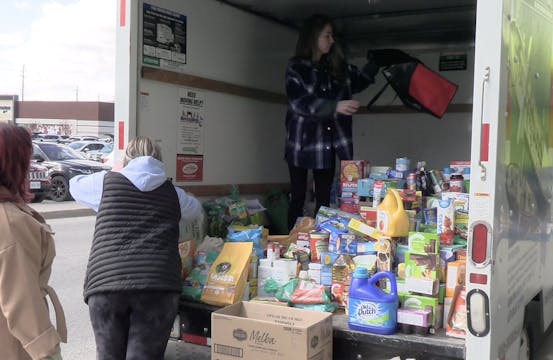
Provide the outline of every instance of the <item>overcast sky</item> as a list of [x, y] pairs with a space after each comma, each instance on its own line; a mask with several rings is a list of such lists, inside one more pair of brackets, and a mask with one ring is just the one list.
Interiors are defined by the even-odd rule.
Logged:
[[115, 83], [115, 29], [117, 0], [8, 0], [2, 2], [2, 14], [0, 24], [0, 95], [19, 95], [19, 100], [50, 101], [96, 101], [113, 102]]

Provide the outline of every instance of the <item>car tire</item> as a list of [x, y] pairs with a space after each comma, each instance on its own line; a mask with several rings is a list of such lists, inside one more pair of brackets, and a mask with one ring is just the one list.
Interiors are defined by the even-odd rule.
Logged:
[[45, 195], [37, 195], [32, 199], [32, 203], [38, 203], [42, 202], [45, 198]]
[[51, 187], [50, 198], [55, 201], [60, 202], [70, 199], [69, 186], [68, 182], [66, 178], [60, 175], [54, 176], [51, 180]]

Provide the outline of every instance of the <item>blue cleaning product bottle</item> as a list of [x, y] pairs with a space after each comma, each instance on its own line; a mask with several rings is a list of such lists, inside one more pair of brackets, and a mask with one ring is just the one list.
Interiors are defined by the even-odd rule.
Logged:
[[[355, 269], [352, 279], [350, 288], [348, 308], [348, 324], [350, 329], [367, 332], [381, 334], [392, 334], [396, 332], [397, 324], [397, 312], [399, 301], [395, 276], [390, 272], [380, 272], [369, 278], [367, 269], [363, 267], [359, 267]], [[386, 293], [377, 286], [378, 281], [385, 278], [389, 279], [391, 286], [391, 293]]]

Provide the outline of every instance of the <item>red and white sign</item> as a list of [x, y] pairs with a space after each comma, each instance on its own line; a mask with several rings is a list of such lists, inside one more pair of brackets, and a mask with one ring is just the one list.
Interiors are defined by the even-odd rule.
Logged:
[[190, 181], [203, 181], [203, 155], [191, 155], [177, 154], [177, 158], [176, 179], [177, 182]]

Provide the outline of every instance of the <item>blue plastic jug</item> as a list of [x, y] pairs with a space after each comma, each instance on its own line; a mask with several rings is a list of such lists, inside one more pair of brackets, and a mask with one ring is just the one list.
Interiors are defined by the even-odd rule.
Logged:
[[[369, 278], [367, 269], [363, 267], [357, 267], [354, 272], [350, 288], [348, 308], [348, 324], [350, 329], [367, 332], [381, 334], [392, 334], [396, 332], [397, 324], [397, 312], [399, 301], [395, 276], [390, 272], [380, 272]], [[390, 279], [391, 286], [391, 293], [386, 293], [377, 286], [376, 282], [386, 278]]]

